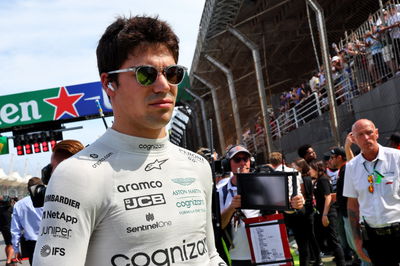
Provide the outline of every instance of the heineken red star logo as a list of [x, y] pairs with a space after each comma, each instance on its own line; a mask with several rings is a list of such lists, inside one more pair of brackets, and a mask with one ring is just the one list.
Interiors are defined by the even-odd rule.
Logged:
[[54, 120], [58, 120], [60, 118], [65, 114], [68, 114], [74, 117], [78, 117], [79, 115], [75, 106], [75, 103], [79, 101], [80, 98], [84, 96], [84, 93], [69, 94], [66, 88], [65, 87], [61, 87], [59, 91], [59, 93], [57, 97], [44, 99], [44, 101], [55, 107], [55, 109]]

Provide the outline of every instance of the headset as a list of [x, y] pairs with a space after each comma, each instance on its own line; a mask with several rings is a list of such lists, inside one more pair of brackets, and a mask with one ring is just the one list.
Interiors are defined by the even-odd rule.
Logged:
[[107, 86], [111, 91], [115, 91], [114, 87], [112, 85], [110, 81], [107, 85]]
[[[227, 158], [228, 153], [234, 148], [240, 146], [244, 148], [245, 148], [244, 146], [239, 144], [240, 145], [234, 145], [228, 149], [224, 156], [224, 157], [221, 161], [221, 165], [224, 172], [228, 172], [232, 171], [230, 164], [230, 160], [231, 159]], [[254, 169], [256, 164], [254, 157], [250, 155], [250, 169]]]

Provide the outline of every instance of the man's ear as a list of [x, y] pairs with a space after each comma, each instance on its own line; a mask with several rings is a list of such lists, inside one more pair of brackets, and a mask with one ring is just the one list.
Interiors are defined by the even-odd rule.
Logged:
[[100, 76], [103, 90], [104, 90], [109, 97], [111, 97], [115, 95], [115, 86], [112, 81], [111, 83], [108, 78], [108, 74], [106, 73], [102, 73]]

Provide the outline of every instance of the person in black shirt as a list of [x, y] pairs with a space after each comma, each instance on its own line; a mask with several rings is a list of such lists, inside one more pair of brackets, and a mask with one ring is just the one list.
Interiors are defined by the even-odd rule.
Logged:
[[345, 266], [345, 260], [343, 250], [339, 242], [336, 230], [336, 222], [337, 214], [335, 208], [331, 208], [332, 201], [331, 200], [332, 186], [329, 177], [326, 175], [325, 168], [322, 161], [315, 161], [310, 163], [310, 176], [317, 179], [315, 186], [314, 193], [316, 201], [316, 207], [318, 212], [315, 218], [315, 222], [321, 226], [322, 228], [321, 232], [325, 233], [329, 248], [333, 250], [336, 262], [336, 265]]
[[315, 236], [314, 227], [314, 215], [315, 213], [313, 201], [313, 186], [311, 178], [309, 174], [310, 167], [304, 159], [299, 159], [294, 162], [294, 168], [301, 173], [302, 179], [303, 180], [302, 193], [305, 199], [304, 210], [296, 214], [297, 219], [293, 219], [293, 223], [287, 224], [292, 227], [296, 232], [295, 236], [298, 246], [300, 261], [300, 266], [305, 265], [309, 266], [312, 260], [312, 265], [323, 265], [321, 261], [320, 253], [320, 249], [317, 241]]
[[5, 245], [6, 261], [6, 266], [10, 266], [15, 265], [12, 263], [12, 259], [14, 255], [14, 252], [11, 240], [12, 239], [11, 234], [10, 227], [11, 227], [12, 205], [12, 199], [8, 196], [0, 196], [0, 230], [3, 236], [4, 241], [6, 246]]

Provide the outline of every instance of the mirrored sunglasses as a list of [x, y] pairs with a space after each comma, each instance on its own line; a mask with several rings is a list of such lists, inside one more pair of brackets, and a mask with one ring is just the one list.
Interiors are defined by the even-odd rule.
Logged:
[[122, 69], [108, 72], [108, 74], [114, 74], [128, 72], [135, 72], [136, 79], [138, 83], [144, 86], [148, 86], [153, 84], [156, 80], [160, 71], [163, 74], [167, 80], [169, 84], [174, 85], [179, 85], [183, 80], [187, 68], [179, 65], [171, 65], [161, 69], [157, 69], [156, 67], [149, 65], [142, 65], [144, 66], [139, 66]]

